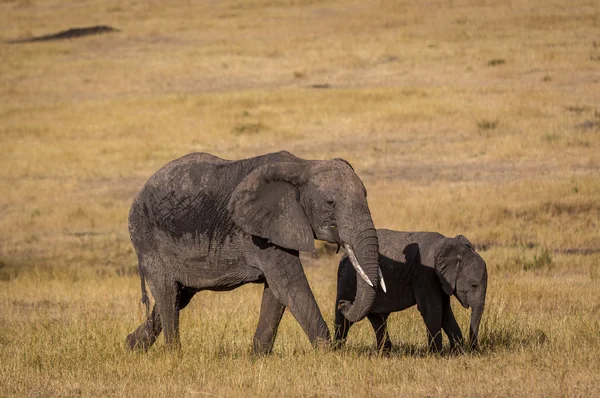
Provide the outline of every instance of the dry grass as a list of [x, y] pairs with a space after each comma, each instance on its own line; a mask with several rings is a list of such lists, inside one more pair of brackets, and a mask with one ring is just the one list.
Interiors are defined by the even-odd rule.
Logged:
[[[484, 395], [591, 396], [600, 394], [600, 268], [600, 96], [600, 5], [595, 1], [523, 1], [517, 2], [455, 1], [411, 2], [291, 1], [263, 0], [207, 2], [132, 3], [88, 1], [66, 5], [56, 1], [20, 0], [0, 2], [1, 41], [46, 34], [77, 26], [109, 24], [122, 32], [67, 41], [0, 46], [0, 396], [133, 396], [264, 395], [321, 396]], [[273, 356], [252, 359], [249, 345], [258, 315], [261, 286], [247, 286], [228, 293], [202, 292], [182, 314], [183, 353], [177, 356], [162, 352], [162, 340], [145, 356], [124, 351], [123, 339], [142, 319], [135, 259], [127, 236], [126, 215], [132, 197], [150, 174], [169, 160], [192, 151], [207, 151], [226, 158], [246, 157], [283, 148], [307, 158], [345, 157], [365, 181], [376, 226], [407, 230], [432, 230], [468, 236], [480, 249], [489, 266], [490, 284], [480, 354], [431, 356], [424, 353], [425, 329], [415, 308], [393, 316], [390, 334], [399, 347], [387, 359], [376, 356], [371, 328], [363, 322], [354, 329], [346, 352], [313, 352], [296, 322], [286, 313]], [[331, 326], [337, 256], [305, 257], [307, 273], [326, 319]], [[457, 306], [456, 315], [466, 331], [468, 312]]]

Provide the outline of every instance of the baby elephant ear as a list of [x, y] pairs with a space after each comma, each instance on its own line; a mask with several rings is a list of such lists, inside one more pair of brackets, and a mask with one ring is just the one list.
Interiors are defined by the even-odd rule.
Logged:
[[435, 270], [440, 280], [444, 293], [450, 296], [455, 293], [456, 282], [458, 274], [459, 263], [460, 259], [458, 255], [458, 251], [455, 243], [451, 239], [445, 238], [441, 244], [435, 255], [435, 265], [434, 263]]
[[453, 239], [455, 239], [462, 243], [466, 245], [470, 248], [473, 249], [473, 246], [471, 242], [463, 235], [458, 235]]
[[246, 176], [235, 189], [229, 202], [228, 208], [236, 225], [246, 233], [268, 239], [271, 243], [289, 249], [301, 251], [310, 251], [314, 249], [314, 235], [312, 229], [299, 200], [299, 192], [297, 186], [303, 182], [306, 166], [301, 163], [287, 162], [281, 162], [262, 166], [256, 169]]

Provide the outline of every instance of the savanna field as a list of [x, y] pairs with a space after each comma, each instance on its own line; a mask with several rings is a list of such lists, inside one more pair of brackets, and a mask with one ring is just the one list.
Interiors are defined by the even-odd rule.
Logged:
[[[130, 2], [93, 0], [76, 2], [9, 0], [0, 4], [0, 396], [336, 396], [600, 396], [600, 1], [347, 1], [285, 0]], [[208, 152], [227, 159], [245, 158], [284, 149], [307, 159], [347, 158], [363, 181], [377, 228], [439, 231], [449, 236], [466, 234], [488, 264], [489, 282], [479, 352], [428, 354], [424, 322], [415, 307], [390, 316], [390, 334], [395, 347], [389, 356], [378, 356], [371, 326], [366, 320], [352, 328], [347, 347], [341, 352], [315, 351], [293, 316], [285, 313], [272, 356], [252, 357], [250, 348], [259, 312], [262, 285], [247, 285], [231, 292], [200, 292], [181, 314], [181, 353], [166, 352], [162, 335], [146, 355], [125, 350], [124, 338], [144, 320], [136, 258], [126, 229], [129, 205], [147, 178], [168, 161], [193, 151]], [[326, 322], [332, 328], [339, 254], [320, 243], [314, 253], [302, 253], [303, 265]], [[71, 28], [108, 24], [119, 31], [67, 40], [14, 43], [8, 41], [51, 34]], [[470, 313], [451, 299], [462, 332], [467, 333]]]

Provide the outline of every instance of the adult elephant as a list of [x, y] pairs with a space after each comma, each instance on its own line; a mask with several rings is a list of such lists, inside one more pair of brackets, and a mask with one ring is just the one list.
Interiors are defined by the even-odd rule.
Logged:
[[125, 339], [130, 348], [149, 349], [163, 329], [166, 345], [171, 348], [179, 347], [179, 313], [197, 292], [204, 290], [227, 291], [248, 283], [265, 283], [259, 319], [253, 342], [254, 353], [270, 353], [284, 309], [289, 309], [314, 346], [330, 344], [330, 333], [310, 288], [299, 259], [299, 251], [312, 251], [315, 238], [344, 246], [357, 269], [357, 293], [353, 303], [345, 302], [341, 309], [346, 318], [355, 322], [365, 317], [373, 305], [379, 281], [378, 240], [367, 203], [364, 185], [348, 163], [342, 159], [326, 160], [305, 160], [284, 151], [242, 160], [228, 161], [206, 153], [193, 153], [168, 163], [151, 177], [134, 200], [129, 213], [129, 233], [138, 258], [142, 289], [142, 300], [149, 309], [145, 284], [146, 279], [156, 302], [149, 318]]

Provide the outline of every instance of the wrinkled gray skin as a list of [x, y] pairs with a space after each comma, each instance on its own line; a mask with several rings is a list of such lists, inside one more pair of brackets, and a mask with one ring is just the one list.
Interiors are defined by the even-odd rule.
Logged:
[[[453, 314], [450, 303], [450, 295], [454, 295], [464, 308], [472, 308], [470, 327], [470, 346], [474, 348], [478, 347], [478, 330], [484, 308], [487, 284], [487, 271], [485, 261], [476, 253], [471, 244], [464, 236], [460, 235], [454, 238], [448, 238], [436, 232], [400, 232], [383, 229], [377, 229], [380, 247], [380, 266], [387, 288], [387, 294], [380, 290], [377, 293], [375, 303], [368, 316], [376, 335], [378, 349], [389, 352], [392, 346], [387, 330], [387, 320], [390, 313], [406, 309], [416, 304], [427, 327], [429, 348], [439, 352], [442, 347], [442, 328], [448, 337], [452, 348], [462, 343], [463, 336]], [[338, 273], [338, 290], [336, 303], [354, 296], [356, 290], [355, 271], [345, 255], [340, 262]], [[334, 346], [341, 347], [345, 342], [352, 322], [345, 318], [340, 310], [336, 309]]]
[[330, 334], [306, 278], [299, 257], [299, 250], [309, 251], [314, 248], [313, 238], [352, 247], [375, 289], [360, 279], [355, 297], [341, 307], [341, 312], [354, 321], [364, 318], [372, 308], [378, 283], [378, 242], [366, 199], [366, 191], [361, 181], [347, 162], [340, 159], [321, 161], [302, 160], [286, 151], [237, 161], [224, 160], [206, 153], [193, 153], [168, 163], [150, 178], [132, 204], [129, 216], [130, 236], [138, 258], [142, 287], [142, 301], [148, 303], [144, 280], [148, 282], [155, 301], [154, 308], [146, 321], [126, 338], [129, 348], [149, 349], [163, 329], [167, 347], [179, 348], [179, 313], [197, 292], [204, 290], [227, 291], [248, 283], [264, 283], [264, 289], [259, 320], [252, 348], [256, 354], [270, 353], [284, 309], [289, 309], [314, 346], [330, 345]]

